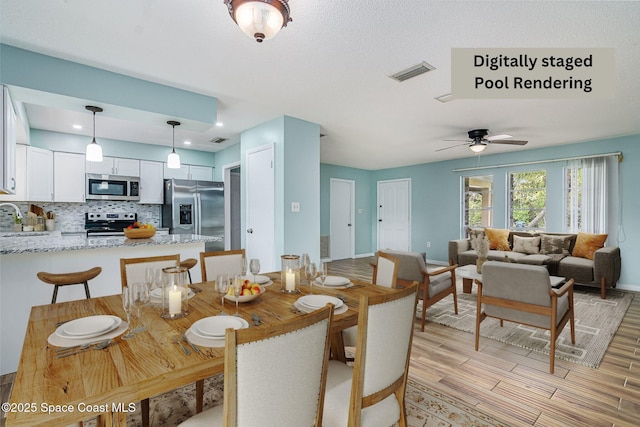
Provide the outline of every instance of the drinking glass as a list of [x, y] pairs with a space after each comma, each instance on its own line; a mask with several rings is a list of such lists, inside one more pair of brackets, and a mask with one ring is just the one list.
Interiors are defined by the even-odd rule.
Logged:
[[247, 269], [247, 265], [246, 258], [243, 256], [241, 259], [241, 274], [243, 277], [246, 276]]
[[307, 253], [303, 253], [301, 257], [300, 266], [301, 269], [301, 273], [305, 275], [304, 276], [305, 281], [309, 280], [308, 273], [307, 269], [310, 263], [310, 259], [308, 254]]
[[249, 267], [251, 272], [253, 276], [253, 280], [252, 284], [256, 282], [256, 276], [260, 271], [260, 263], [259, 259], [252, 259], [251, 258]]
[[325, 283], [327, 275], [328, 269], [328, 263], [326, 262], [322, 262], [320, 268], [320, 275], [321, 283], [324, 290], [325, 287]]
[[123, 307], [127, 318], [128, 326], [127, 330], [123, 336], [123, 339], [128, 339], [134, 337], [135, 335], [132, 330], [131, 325], [131, 319], [132, 309], [131, 298], [128, 286], [124, 286], [122, 290], [122, 297]]
[[234, 315], [232, 316], [241, 317], [243, 316], [239, 314], [238, 309], [238, 301], [240, 294], [243, 280], [240, 276], [236, 275], [234, 278], [233, 283], [234, 295], [235, 299], [236, 311]]
[[220, 315], [226, 315], [224, 308], [224, 304], [225, 296], [229, 290], [229, 279], [227, 274], [218, 274], [216, 282], [216, 291], [221, 297], [221, 310]]
[[149, 303], [150, 299], [149, 289], [145, 283], [136, 282], [132, 284], [129, 289], [130, 304], [133, 312], [134, 307], [135, 309], [134, 317], [135, 317], [137, 321], [137, 326], [131, 331], [134, 333], [141, 332], [146, 329], [141, 323], [141, 307]]
[[317, 264], [314, 262], [312, 262], [308, 264], [307, 269], [307, 274], [309, 282], [310, 290], [310, 294], [312, 294], [313, 293], [312, 288], [314, 280], [315, 281], [317, 274], [318, 270], [317, 269]]
[[154, 288], [155, 280], [156, 276], [154, 268], [148, 267], [145, 270], [145, 283], [150, 291]]

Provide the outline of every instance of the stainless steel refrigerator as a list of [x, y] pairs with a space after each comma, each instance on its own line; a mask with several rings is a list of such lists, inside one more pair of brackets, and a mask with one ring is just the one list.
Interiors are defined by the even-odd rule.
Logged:
[[170, 228], [170, 234], [195, 234], [208, 236], [221, 237], [221, 241], [208, 243], [204, 246], [207, 251], [218, 250], [224, 250], [224, 187], [222, 182], [199, 181], [191, 180], [167, 179], [164, 183], [164, 201], [162, 213], [162, 226]]

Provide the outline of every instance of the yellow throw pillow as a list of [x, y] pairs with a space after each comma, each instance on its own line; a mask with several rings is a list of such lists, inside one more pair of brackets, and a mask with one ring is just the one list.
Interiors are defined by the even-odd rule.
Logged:
[[506, 229], [499, 229], [485, 228], [484, 230], [485, 234], [489, 240], [490, 244], [490, 250], [512, 251], [511, 250], [508, 240], [510, 231]]
[[603, 247], [608, 235], [606, 234], [596, 234], [579, 232], [571, 255], [575, 257], [580, 257], [593, 260], [595, 251]]

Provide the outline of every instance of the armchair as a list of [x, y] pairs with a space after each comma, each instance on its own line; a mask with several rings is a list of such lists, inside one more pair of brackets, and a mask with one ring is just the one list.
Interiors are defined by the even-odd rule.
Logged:
[[571, 342], [575, 344], [574, 310], [573, 293], [574, 279], [570, 279], [558, 290], [551, 287], [548, 270], [544, 267], [538, 266], [506, 263], [493, 261], [489, 261], [483, 264], [482, 273], [482, 282], [476, 280], [478, 287], [475, 340], [475, 350], [478, 352], [480, 324], [487, 316], [499, 319], [502, 327], [505, 320], [545, 329], [550, 331], [550, 373], [554, 374], [554, 364], [556, 340], [566, 323], [570, 322], [571, 336]]

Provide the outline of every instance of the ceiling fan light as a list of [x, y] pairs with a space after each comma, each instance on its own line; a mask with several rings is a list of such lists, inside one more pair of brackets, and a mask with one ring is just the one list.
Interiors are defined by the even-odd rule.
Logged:
[[474, 143], [469, 146], [469, 148], [475, 153], [479, 153], [483, 151], [486, 147], [486, 144], [480, 143]]
[[86, 146], [86, 151], [85, 155], [87, 161], [96, 162], [103, 162], [103, 157], [102, 150], [101, 146], [97, 143], [95, 139], [91, 143]]
[[273, 38], [290, 20], [287, 0], [224, 0], [228, 7], [230, 15], [245, 34], [259, 42]]

